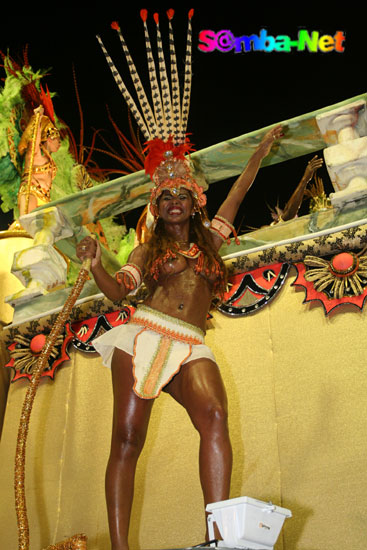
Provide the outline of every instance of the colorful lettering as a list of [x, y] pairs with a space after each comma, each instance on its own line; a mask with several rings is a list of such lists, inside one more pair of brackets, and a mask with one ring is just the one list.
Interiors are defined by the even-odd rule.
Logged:
[[217, 34], [217, 46], [216, 46], [218, 50], [224, 52], [230, 51], [234, 48], [235, 39], [231, 31], [225, 30], [223, 30], [218, 33]]
[[334, 37], [335, 43], [335, 50], [338, 52], [344, 52], [344, 46], [343, 48], [342, 43], [345, 39], [345, 36], [343, 32], [344, 31], [337, 31]]
[[216, 34], [214, 31], [208, 30], [202, 30], [199, 34], [199, 41], [202, 43], [199, 43], [198, 47], [201, 51], [206, 52], [210, 52], [215, 50], [216, 48], [217, 43]]
[[247, 53], [252, 51], [273, 52], [291, 52], [293, 48], [300, 52], [307, 51], [311, 53], [315, 53], [319, 52], [326, 53], [333, 51], [340, 52], [344, 52], [345, 48], [343, 44], [345, 40], [345, 35], [343, 31], [337, 30], [334, 36], [326, 34], [321, 36], [319, 32], [314, 30], [310, 32], [305, 29], [300, 29], [296, 40], [292, 40], [288, 35], [279, 35], [275, 37], [268, 34], [267, 29], [261, 29], [258, 35], [254, 34], [235, 37], [230, 30], [223, 30], [215, 32], [211, 30], [202, 30], [199, 34], [199, 50], [206, 53], [216, 50], [223, 52], [228, 52], [234, 50], [234, 53]]
[[311, 32], [311, 34], [307, 31], [303, 29], [299, 31], [298, 36], [298, 51], [304, 51], [306, 46], [307, 46], [309, 52], [317, 52], [319, 33], [316, 31]]

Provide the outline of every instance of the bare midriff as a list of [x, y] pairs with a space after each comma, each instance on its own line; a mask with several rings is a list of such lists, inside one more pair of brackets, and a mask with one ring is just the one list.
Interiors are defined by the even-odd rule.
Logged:
[[188, 260], [180, 255], [176, 260], [167, 262], [163, 267], [161, 271], [161, 275], [158, 282], [145, 302], [150, 307], [168, 315], [178, 318], [186, 322], [198, 327], [205, 332], [207, 315], [212, 299], [212, 287], [213, 283], [201, 274], [198, 274], [194, 272], [195, 260]]

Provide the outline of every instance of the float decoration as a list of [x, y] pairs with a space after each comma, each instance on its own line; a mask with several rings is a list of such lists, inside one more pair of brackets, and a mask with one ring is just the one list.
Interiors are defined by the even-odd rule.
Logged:
[[[12, 344], [8, 347], [11, 358], [5, 367], [15, 368], [15, 374], [12, 380], [13, 383], [17, 380], [26, 378], [31, 380], [33, 372], [47, 339], [47, 335], [43, 333], [39, 333], [33, 336], [26, 337], [20, 334], [16, 335]], [[64, 362], [70, 359], [67, 349], [73, 335], [70, 331], [68, 322], [64, 332], [58, 336], [53, 346], [47, 363], [41, 375], [43, 377], [48, 377], [54, 379], [56, 368]]]
[[103, 333], [116, 326], [127, 323], [131, 316], [133, 309], [127, 306], [125, 306], [118, 311], [101, 315], [97, 317], [90, 318], [71, 324], [72, 344], [73, 346], [80, 351], [91, 353], [95, 352], [92, 341]]
[[[58, 336], [52, 349], [47, 363], [40, 377], [47, 377], [54, 380], [56, 369], [64, 362], [70, 359], [68, 348], [70, 344], [80, 351], [87, 353], [93, 353], [95, 352], [92, 342], [98, 336], [114, 327], [127, 322], [130, 318], [134, 308], [130, 306], [124, 306], [118, 310], [92, 317], [72, 323], [68, 322], [65, 326], [65, 330]], [[16, 333], [11, 344], [8, 347], [11, 359], [5, 366], [6, 367], [15, 369], [15, 374], [11, 381], [12, 383], [18, 380], [26, 378], [31, 381], [33, 372], [47, 339], [47, 331], [44, 330], [36, 332], [34, 330], [27, 334]]]
[[303, 262], [295, 264], [298, 274], [296, 280], [291, 284], [294, 286], [300, 286], [304, 288], [306, 292], [304, 303], [315, 301], [322, 302], [326, 316], [336, 308], [345, 304], [353, 305], [362, 310], [367, 296], [367, 256], [363, 256], [364, 249], [359, 254], [344, 251], [332, 256], [325, 258], [310, 256], [306, 256]]
[[279, 263], [266, 266], [240, 274], [235, 275], [229, 279], [231, 287], [225, 294], [223, 303], [219, 304], [216, 308], [222, 313], [234, 317], [241, 317], [257, 311], [263, 307], [276, 296], [281, 289], [289, 271], [290, 263]]

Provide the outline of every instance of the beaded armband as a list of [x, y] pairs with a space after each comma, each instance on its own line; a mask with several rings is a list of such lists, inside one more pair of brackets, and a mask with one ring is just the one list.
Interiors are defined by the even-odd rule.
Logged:
[[229, 237], [232, 232], [236, 238], [236, 244], [239, 244], [239, 242], [233, 225], [224, 218], [218, 215], [216, 215], [211, 222], [211, 225], [209, 229], [211, 232], [220, 237], [223, 241], [227, 241], [228, 245], [230, 241]]
[[128, 263], [123, 266], [115, 275], [116, 280], [119, 284], [124, 283], [129, 290], [136, 290], [141, 285], [143, 277], [142, 276], [142, 272], [138, 265], [132, 263]]

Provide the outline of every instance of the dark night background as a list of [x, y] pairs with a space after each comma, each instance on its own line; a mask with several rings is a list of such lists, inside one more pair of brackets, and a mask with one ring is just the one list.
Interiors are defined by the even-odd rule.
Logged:
[[[248, 2], [235, 9], [232, 2], [217, 8], [183, 4], [153, 5], [113, 3], [85, 4], [79, 2], [75, 8], [61, 11], [55, 4], [48, 15], [43, 9], [37, 17], [34, 10], [29, 17], [24, 12], [12, 10], [2, 17], [0, 24], [0, 50], [20, 60], [23, 48], [28, 44], [28, 57], [33, 70], [50, 68], [49, 76], [42, 80], [56, 95], [54, 105], [57, 116], [66, 122], [78, 140], [80, 124], [72, 71], [74, 65], [84, 116], [85, 133], [84, 144], [90, 145], [93, 128], [103, 128], [105, 138], [113, 144], [114, 132], [108, 119], [106, 105], [121, 129], [128, 135], [127, 108], [114, 81], [95, 37], [99, 33], [122, 75], [129, 82], [117, 34], [109, 28], [112, 20], [118, 21], [141, 76], [147, 74], [143, 28], [139, 13], [141, 7], [148, 8], [153, 48], [155, 43], [155, 25], [151, 24], [153, 11], [159, 11], [163, 39], [167, 36], [165, 10], [175, 7], [174, 28], [179, 69], [185, 52], [187, 10], [193, 6], [193, 82], [188, 130], [192, 133], [192, 140], [198, 150], [222, 141], [344, 100], [365, 92], [365, 80], [359, 64], [364, 58], [364, 37], [355, 20], [351, 25], [343, 18], [321, 22], [309, 5], [295, 8], [289, 13], [279, 4], [274, 9], [282, 18], [282, 22], [276, 22], [268, 7], [263, 9], [264, 4], [252, 4], [250, 16]], [[300, 28], [332, 35], [338, 30], [345, 31], [345, 52], [315, 53], [303, 52], [281, 53], [252, 52], [240, 54], [215, 52], [204, 54], [198, 50], [198, 33], [204, 29], [219, 30], [228, 29], [236, 36], [258, 34], [265, 27], [269, 35], [288, 35], [294, 40]], [[303, 173], [312, 154], [261, 170], [236, 219], [236, 226], [245, 231], [250, 227], [257, 227], [271, 222], [269, 206], [284, 205]], [[213, 215], [232, 181], [211, 184], [208, 192], [209, 214]], [[127, 226], [134, 228], [141, 210], [125, 214]], [[319, 170], [327, 193], [332, 191], [326, 168]], [[13, 218], [0, 212], [0, 229], [6, 229]], [[106, 157], [98, 157], [99, 166], [110, 167], [114, 164]], [[308, 206], [306, 202], [300, 213], [306, 213]]]

